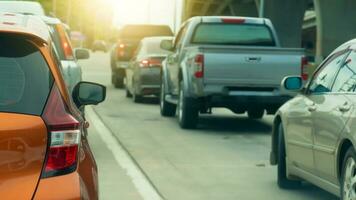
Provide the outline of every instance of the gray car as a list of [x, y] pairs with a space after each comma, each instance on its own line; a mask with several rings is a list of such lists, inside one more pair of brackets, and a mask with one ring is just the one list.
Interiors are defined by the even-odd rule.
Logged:
[[160, 81], [161, 73], [162, 61], [165, 59], [169, 52], [164, 50], [160, 48], [160, 44], [162, 40], [172, 39], [172, 37], [149, 37], [142, 40], [139, 45], [126, 71], [126, 97], [133, 97], [134, 102], [140, 102], [143, 96], [150, 95], [159, 95], [160, 91], [161, 79]]
[[344, 44], [333, 52], [319, 67], [307, 85], [303, 89], [301, 77], [295, 76], [286, 77], [282, 82], [282, 88], [288, 91], [298, 92], [297, 96], [281, 107], [278, 111], [274, 121], [274, 126], [272, 138], [272, 143], [271, 164], [278, 165], [278, 185], [282, 188], [289, 188], [298, 186], [301, 180], [306, 180], [338, 196], [343, 200], [356, 200], [356, 153], [355, 149], [356, 139], [356, 66], [356, 39]]

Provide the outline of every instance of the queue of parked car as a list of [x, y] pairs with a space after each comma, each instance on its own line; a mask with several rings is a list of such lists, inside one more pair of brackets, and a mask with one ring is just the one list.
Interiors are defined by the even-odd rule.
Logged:
[[[301, 185], [301, 181], [306, 180], [338, 196], [343, 200], [356, 200], [356, 160], [354, 124], [356, 103], [354, 99], [356, 84], [356, 40], [347, 42], [333, 52], [319, 67], [312, 76], [308, 76], [307, 70], [308, 62], [303, 49], [282, 48], [272, 24], [269, 19], [238, 17], [194, 17], [184, 23], [175, 38], [167, 38], [165, 33], [158, 33], [153, 37], [141, 35], [128, 50], [123, 36], [112, 52], [111, 57], [113, 73], [113, 84], [117, 87], [123, 87], [126, 79], [126, 96], [132, 98], [136, 102], [141, 102], [144, 95], [154, 95], [159, 96], [161, 115], [165, 117], [178, 116], [178, 122], [182, 128], [196, 128], [200, 113], [212, 113], [212, 107], [226, 107], [237, 114], [247, 113], [250, 119], [261, 119], [264, 114], [275, 114], [272, 137], [272, 148], [270, 159], [271, 165], [278, 165], [277, 182], [281, 188], [295, 188]], [[161, 49], [157, 49], [159, 41]], [[119, 85], [116, 77], [120, 77]], [[125, 61], [119, 60], [125, 57]]]
[[96, 105], [105, 100], [106, 88], [96, 83], [82, 82], [81, 68], [76, 60], [89, 58], [89, 51], [85, 49], [73, 49], [68, 35], [69, 27], [58, 19], [44, 16], [43, 8], [36, 2], [8, 1], [0, 1], [0, 134], [0, 152], [1, 156], [0, 173], [0, 193], [1, 199], [98, 199], [98, 175], [96, 163], [87, 140], [87, 133], [88, 123], [85, 119], [84, 110], [85, 105]]

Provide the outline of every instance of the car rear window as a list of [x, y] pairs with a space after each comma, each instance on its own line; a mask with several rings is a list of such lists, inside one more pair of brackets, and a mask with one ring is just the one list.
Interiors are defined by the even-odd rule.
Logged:
[[203, 23], [198, 25], [193, 36], [192, 43], [195, 44], [205, 44], [228, 45], [236, 45], [259, 46], [276, 46], [276, 44], [270, 29], [266, 25], [248, 24], [234, 24], [212, 23]]
[[140, 40], [146, 37], [161, 36], [173, 36], [173, 33], [169, 26], [159, 25], [126, 25], [120, 32], [120, 37], [123, 38], [134, 38]]
[[146, 47], [147, 52], [145, 53], [149, 54], [164, 55], [170, 54], [169, 53], [171, 52], [162, 49], [160, 46], [161, 42], [161, 40], [157, 40], [159, 41], [152, 41], [148, 42], [145, 44], [144, 44]]
[[9, 36], [0, 35], [0, 112], [4, 112], [19, 113], [33, 115], [41, 115], [51, 88], [53, 84], [53, 79], [47, 64], [39, 50], [31, 43], [23, 39], [19, 39]]

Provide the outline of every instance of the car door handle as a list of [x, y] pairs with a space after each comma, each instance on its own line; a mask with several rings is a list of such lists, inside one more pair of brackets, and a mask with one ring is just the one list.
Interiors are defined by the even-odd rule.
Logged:
[[313, 105], [308, 106], [308, 110], [309, 112], [313, 112], [317, 110], [317, 108], [315, 104]]
[[350, 104], [347, 102], [346, 102], [341, 106], [339, 106], [339, 111], [342, 112], [348, 112], [351, 108]]

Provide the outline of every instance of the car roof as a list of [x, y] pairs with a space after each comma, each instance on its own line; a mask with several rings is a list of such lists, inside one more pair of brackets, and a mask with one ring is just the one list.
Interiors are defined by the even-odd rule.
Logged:
[[33, 16], [29, 15], [16, 14], [10, 13], [0, 13], [0, 33], [9, 33], [27, 36], [28, 37], [32, 39], [36, 39], [42, 42], [47, 43], [50, 41], [50, 36], [49, 31], [47, 26], [40, 17]]
[[0, 12], [8, 12], [24, 14], [41, 15], [41, 16], [45, 15], [43, 8], [39, 2], [29, 1], [6, 1], [0, 0]]
[[158, 36], [156, 37], [147, 37], [142, 40], [142, 43], [148, 43], [155, 42], [159, 42], [163, 40], [172, 40], [173, 38], [174, 37], [166, 36], [161, 37], [163, 36]]
[[46, 16], [42, 16], [40, 17], [46, 24], [51, 25], [61, 24], [62, 23], [60, 19]]

